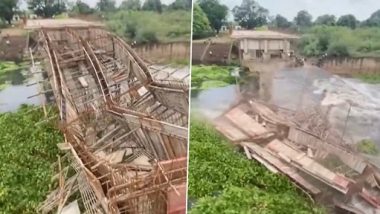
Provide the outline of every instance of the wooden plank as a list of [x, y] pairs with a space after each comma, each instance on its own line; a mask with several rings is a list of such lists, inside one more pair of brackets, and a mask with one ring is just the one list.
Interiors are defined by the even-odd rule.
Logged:
[[[289, 177], [304, 188], [309, 192], [315, 195], [320, 193], [321, 191], [316, 187], [303, 178], [296, 170], [296, 169], [283, 162], [279, 159], [276, 157], [272, 155], [265, 149], [253, 143], [242, 143], [241, 146], [246, 146], [249, 150], [250, 152], [255, 154], [275, 167], [280, 171]], [[253, 156], [251, 157], [255, 157], [257, 156]]]
[[238, 107], [237, 107], [228, 112], [225, 116], [228, 119], [236, 126], [245, 133], [252, 137], [255, 137], [268, 133], [268, 130], [261, 125], [253, 119]]
[[247, 140], [249, 137], [237, 128], [231, 124], [228, 120], [223, 117], [221, 117], [214, 121], [215, 127], [219, 132], [220, 132], [226, 137], [233, 142], [237, 142], [243, 140]]

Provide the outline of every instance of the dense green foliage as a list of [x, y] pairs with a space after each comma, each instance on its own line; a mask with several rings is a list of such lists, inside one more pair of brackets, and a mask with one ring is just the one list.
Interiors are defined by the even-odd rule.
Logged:
[[135, 41], [139, 43], [158, 42], [181, 41], [186, 41], [190, 39], [191, 31], [191, 11], [180, 10], [168, 11], [161, 13], [150, 11], [127, 11], [121, 10], [107, 15], [107, 25], [110, 29], [112, 31], [130, 41]]
[[192, 89], [201, 90], [207, 89], [211, 88], [222, 87], [233, 84], [236, 82], [235, 77], [231, 76], [230, 72], [233, 67], [223, 66], [199, 66], [193, 65], [192, 68], [192, 76], [191, 81]]
[[169, 5], [169, 9], [178, 10], [191, 10], [192, 4], [192, 0], [175, 0], [174, 2]]
[[142, 7], [143, 10], [154, 11], [158, 12], [159, 13], [163, 12], [162, 11], [162, 5], [160, 0], [145, 0]]
[[11, 21], [16, 10], [18, 2], [18, 0], [1, 0], [0, 3], [0, 19], [7, 21], [8, 24], [11, 24]]
[[141, 4], [140, 0], [123, 0], [119, 8], [119, 9], [126, 10], [140, 10], [141, 8]]
[[347, 27], [353, 29], [355, 29], [359, 23], [359, 22], [354, 15], [350, 14], [346, 15], [344, 15], [340, 17], [336, 23], [338, 26], [342, 26]]
[[372, 140], [366, 139], [361, 141], [356, 145], [358, 150], [363, 153], [373, 155], [378, 155], [380, 151], [379, 150], [377, 146]]
[[112, 11], [116, 9], [115, 2], [115, 0], [99, 0], [96, 5], [96, 7], [99, 11], [104, 12], [108, 12]]
[[193, 214], [210, 213], [271, 213], [275, 214], [280, 213], [321, 213], [321, 211], [311, 205], [309, 201], [301, 195], [291, 183], [284, 177], [272, 173], [256, 162], [248, 160], [238, 152], [234, 150], [232, 146], [211, 127], [193, 118], [191, 122], [190, 134], [189, 191], [189, 198], [196, 201], [195, 205], [189, 212]]
[[277, 15], [273, 21], [272, 25], [278, 28], [290, 28], [292, 25], [292, 23], [287, 20], [284, 16], [278, 15]]
[[299, 27], [301, 28], [308, 27], [312, 25], [312, 15], [308, 12], [306, 10], [302, 10], [300, 11], [299, 11], [294, 19], [294, 23]]
[[306, 31], [301, 40], [299, 46], [301, 53], [307, 56], [319, 56], [322, 54], [327, 53], [332, 56], [350, 56], [355, 57], [376, 56], [380, 56], [380, 28], [363, 28], [351, 29], [346, 27], [332, 26], [315, 26]]
[[253, 28], [262, 26], [266, 24], [267, 24], [267, 20], [269, 13], [269, 11], [263, 7], [262, 7], [254, 0], [243, 0], [240, 6], [238, 6], [234, 7], [232, 11], [234, 16], [234, 20], [240, 24], [240, 26], [241, 26], [247, 29], [253, 29]]
[[225, 5], [221, 4], [219, 0], [199, 0], [198, 3], [199, 5], [205, 13], [210, 23], [212, 28], [217, 32], [219, 32], [219, 31], [226, 20], [228, 13], [228, 7]]
[[70, 10], [72, 14], [91, 14], [95, 12], [96, 11], [87, 4], [81, 1], [77, 1], [72, 7]]
[[[0, 214], [20, 213], [27, 214], [37, 213], [35, 209], [45, 198], [50, 186], [53, 171], [50, 165], [57, 160], [58, 150], [56, 144], [61, 143], [63, 139], [59, 131], [55, 127], [56, 121], [52, 121], [36, 124], [44, 118], [42, 109], [35, 109], [31, 106], [22, 106], [17, 112], [0, 114], [0, 188]], [[49, 108], [50, 116], [54, 115], [53, 110]]]
[[31, 0], [27, 1], [28, 4], [28, 8], [33, 11], [36, 15], [44, 17], [51, 17], [54, 15], [56, 15], [66, 11], [66, 3], [62, 1], [55, 1], [37, 0]]
[[380, 27], [380, 10], [378, 10], [372, 14], [369, 18], [362, 23], [363, 26]]
[[209, 20], [208, 19], [206, 15], [198, 4], [194, 4], [193, 13], [193, 38], [196, 39], [206, 37], [210, 35], [211, 35], [212, 31]]
[[336, 23], [336, 17], [333, 15], [325, 14], [327, 15], [323, 15], [318, 17], [317, 18], [314, 23], [316, 25], [325, 25], [334, 26]]

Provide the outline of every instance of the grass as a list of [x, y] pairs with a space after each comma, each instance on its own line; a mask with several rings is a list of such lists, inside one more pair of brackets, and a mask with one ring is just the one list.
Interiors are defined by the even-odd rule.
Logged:
[[284, 177], [272, 173], [258, 163], [247, 159], [242, 154], [238, 152], [221, 136], [209, 125], [193, 117], [191, 121], [190, 135], [189, 170], [189, 191], [188, 195], [190, 200], [195, 202], [190, 210], [190, 214], [207, 213], [213, 214], [222, 213], [280, 213], [325, 213], [322, 209], [315, 206], [305, 197]]
[[203, 90], [213, 88], [224, 87], [233, 84], [235, 84], [236, 81], [234, 77], [230, 74], [233, 67], [231, 66], [209, 66], [197, 65], [193, 65], [192, 68], [192, 75], [191, 79], [192, 85], [192, 89], [199, 90]]
[[[0, 114], [0, 157], [1, 161], [0, 166], [0, 214], [17, 213], [29, 214], [37, 213], [36, 208], [46, 197], [50, 185], [53, 172], [51, 164], [57, 160], [58, 149], [56, 144], [62, 142], [63, 139], [59, 131], [55, 127], [56, 121], [52, 121], [35, 125], [37, 122], [41, 122], [44, 118], [42, 109], [33, 110], [33, 106], [22, 105], [18, 111]], [[50, 117], [56, 114], [54, 110], [49, 108]]]
[[358, 74], [360, 75], [356, 75], [355, 77], [362, 80], [363, 81], [367, 83], [374, 84], [380, 84], [380, 74]]
[[358, 150], [363, 153], [371, 155], [378, 155], [380, 152], [377, 146], [373, 141], [368, 139], [365, 139], [361, 141], [356, 145]]
[[121, 10], [121, 11], [106, 15], [106, 23], [109, 29], [129, 41], [136, 41], [139, 43], [163, 42], [184, 41], [190, 41], [191, 29], [191, 12], [183, 10], [170, 11], [166, 11], [160, 14], [152, 11], [125, 11]]

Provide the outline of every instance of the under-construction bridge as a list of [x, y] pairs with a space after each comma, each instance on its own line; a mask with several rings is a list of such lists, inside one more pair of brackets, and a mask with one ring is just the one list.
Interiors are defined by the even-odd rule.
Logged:
[[41, 57], [43, 68], [47, 73], [49, 84], [53, 92], [56, 103], [59, 109], [60, 125], [66, 141], [58, 145], [63, 154], [55, 166], [57, 170], [57, 189], [51, 192], [38, 210], [43, 213], [179, 213], [185, 212], [186, 196], [186, 183], [188, 123], [188, 81], [184, 78], [153, 78], [156, 71], [148, 67], [129, 45], [120, 38], [98, 26], [38, 26], [35, 38], [37, 45], [32, 54]]

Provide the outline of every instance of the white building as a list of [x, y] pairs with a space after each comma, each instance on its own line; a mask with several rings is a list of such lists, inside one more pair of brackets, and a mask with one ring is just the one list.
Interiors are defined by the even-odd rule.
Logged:
[[239, 53], [240, 59], [246, 60], [255, 59], [265, 59], [263, 60], [274, 58], [287, 58], [292, 52], [289, 41], [299, 39], [299, 37], [294, 35], [280, 33], [272, 31], [264, 31], [242, 30], [239, 31], [233, 31], [231, 37], [239, 41]]

